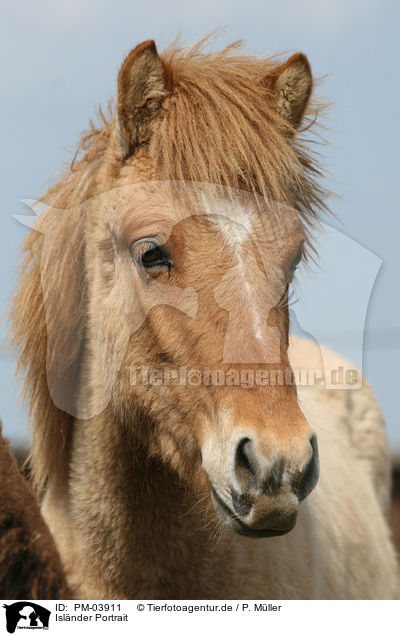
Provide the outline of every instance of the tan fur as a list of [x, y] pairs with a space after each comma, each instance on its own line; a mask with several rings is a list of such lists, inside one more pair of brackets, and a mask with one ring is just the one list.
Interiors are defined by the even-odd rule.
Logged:
[[[86, 152], [64, 179], [43, 197], [51, 206], [25, 241], [25, 262], [12, 309], [14, 335], [34, 423], [33, 468], [36, 486], [45, 489], [44, 512], [61, 553], [68, 580], [77, 597], [101, 598], [387, 598], [397, 595], [396, 562], [381, 508], [388, 491], [380, 476], [387, 459], [383, 452], [376, 460], [368, 455], [377, 424], [372, 416], [368, 435], [361, 441], [355, 425], [351, 437], [342, 424], [343, 394], [336, 411], [331, 397], [315, 389], [307, 403], [292, 385], [246, 389], [231, 387], [132, 386], [128, 370], [147, 363], [161, 369], [189, 364], [222, 368], [228, 303], [243, 305], [240, 279], [236, 276], [217, 304], [214, 292], [234, 258], [213, 221], [201, 215], [179, 216], [179, 205], [194, 203], [186, 185], [183, 198], [172, 199], [181, 182], [223, 188], [237, 201], [251, 192], [255, 223], [268, 228], [270, 240], [244, 241], [240, 258], [251, 273], [264, 339], [254, 346], [271, 354], [270, 318], [282, 336], [274, 348], [282, 355], [274, 370], [288, 366], [287, 269], [323, 202], [325, 191], [313, 180], [319, 171], [296, 131], [309, 100], [310, 72], [304, 56], [296, 56], [280, 67], [272, 60], [239, 55], [236, 44], [218, 53], [204, 54], [201, 47], [167, 50], [160, 58], [152, 41], [141, 44], [128, 56], [120, 72], [116, 119], [84, 137], [82, 148]], [[297, 527], [288, 536], [251, 542], [222, 527], [211, 504], [209, 481], [224, 487], [223, 465], [231, 443], [246, 431], [258, 437], [264, 457], [275, 454], [300, 473], [310, 458], [309, 432], [316, 431], [321, 437], [323, 468], [320, 486], [301, 505]], [[196, 318], [164, 304], [153, 307], [137, 330], [132, 333], [135, 311], [148, 297], [133, 297], [132, 240], [160, 232], [174, 257], [174, 269], [153, 274], [162, 287], [195, 288], [199, 302]], [[257, 272], [265, 261], [269, 285]], [[270, 497], [261, 506], [273, 506], [279, 498]], [[280, 506], [292, 505], [283, 497]], [[307, 367], [307, 354], [299, 360]]]

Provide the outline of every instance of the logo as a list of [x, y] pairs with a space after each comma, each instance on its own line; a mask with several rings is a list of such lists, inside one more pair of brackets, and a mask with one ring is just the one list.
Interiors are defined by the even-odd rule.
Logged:
[[49, 621], [51, 612], [47, 609], [39, 605], [29, 601], [21, 601], [9, 605], [5, 604], [3, 606], [6, 611], [6, 626], [8, 633], [13, 634], [16, 629], [48, 629]]
[[[316, 366], [297, 370], [304, 385], [319, 383], [330, 389], [357, 389], [361, 387], [362, 354], [365, 319], [369, 300], [381, 260], [357, 243], [323, 222], [319, 223], [319, 252], [324, 255], [316, 272], [311, 263], [297, 273], [292, 288], [292, 279], [301, 259], [305, 234], [300, 228], [297, 210], [284, 203], [226, 186], [178, 181], [150, 181], [125, 185], [100, 193], [76, 206], [64, 209], [24, 199], [34, 215], [13, 215], [19, 222], [43, 234], [39, 265], [47, 331], [46, 375], [49, 393], [55, 406], [76, 418], [87, 420], [104, 411], [109, 403], [133, 334], [140, 340], [140, 331], [155, 308], [168, 306], [174, 309], [171, 331], [177, 324], [179, 312], [192, 320], [215, 325], [208, 346], [222, 364], [211, 377], [211, 385], [244, 385], [237, 369], [254, 373], [252, 367], [246, 369], [243, 365], [261, 365], [261, 371], [280, 371], [287, 362], [287, 312], [290, 317], [290, 332], [314, 342]], [[78, 401], [72, 387], [77, 385], [79, 342], [73, 334], [80, 332], [85, 309], [80, 306], [82, 273], [76, 251], [83, 241], [71, 244], [60, 262], [60, 250], [66, 236], [82, 237], [82, 218], [90, 217], [94, 209], [108, 210], [109, 218], [104, 241], [89, 250], [94, 263], [93, 293], [99, 301], [96, 306], [96, 320], [90, 322], [90, 339], [97, 345], [92, 350], [95, 371], [96, 399]], [[177, 232], [189, 241], [202, 227], [197, 251], [178, 250], [180, 276], [175, 284], [148, 271], [173, 270], [173, 254], [157, 242], [155, 233], [143, 238], [127, 221], [132, 218], [132, 201], [140, 207], [139, 220], [155, 217], [163, 227], [161, 243], [165, 246]], [[209, 382], [200, 368], [192, 368], [187, 375], [185, 367], [163, 366], [151, 373], [156, 385], [170, 383], [171, 373], [181, 383], [196, 387]], [[325, 343], [344, 354], [348, 352], [355, 366], [341, 367], [331, 364], [331, 353], [318, 343]], [[213, 267], [204, 275], [199, 263], [212, 243], [214, 247]], [[67, 310], [60, 299], [59, 285], [72, 288]], [[122, 237], [122, 226], [129, 228], [129, 250]], [[115, 320], [110, 320], [110, 306], [124, 328], [115, 328]], [[128, 367], [129, 378], [138, 384], [137, 375]], [[71, 361], [61, 371], [59, 360]], [[250, 384], [260, 384], [257, 378], [250, 377]], [[226, 376], [226, 367], [235, 374]], [[289, 384], [293, 378], [288, 367]], [[142, 261], [150, 253], [150, 262]], [[193, 252], [192, 259], [183, 256]], [[263, 376], [261, 382], [271, 381]]]

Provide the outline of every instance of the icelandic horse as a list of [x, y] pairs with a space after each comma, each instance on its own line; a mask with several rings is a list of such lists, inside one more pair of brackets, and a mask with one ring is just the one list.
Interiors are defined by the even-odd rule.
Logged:
[[[12, 308], [13, 335], [33, 420], [32, 468], [35, 487], [42, 496], [42, 512], [57, 546], [70, 589], [75, 598], [202, 599], [361, 599], [396, 598], [399, 572], [388, 526], [389, 465], [383, 421], [377, 402], [365, 380], [359, 390], [328, 389], [321, 384], [295, 387], [291, 371], [320, 366], [320, 349], [310, 341], [289, 337], [288, 289], [299, 263], [311, 251], [313, 224], [325, 204], [325, 190], [319, 183], [319, 169], [302, 134], [318, 108], [312, 98], [313, 79], [307, 58], [299, 52], [280, 65], [275, 59], [244, 55], [234, 44], [216, 53], [205, 53], [202, 44], [183, 49], [170, 47], [160, 56], [153, 41], [145, 41], [130, 52], [119, 72], [115, 113], [82, 139], [80, 154], [61, 181], [41, 198], [47, 207], [24, 242], [25, 260]], [[195, 380], [181, 381], [181, 369], [199, 369]], [[323, 358], [335, 367], [343, 361], [325, 349]], [[251, 371], [257, 380], [251, 387], [240, 380]], [[267, 381], [275, 374], [286, 381]]]

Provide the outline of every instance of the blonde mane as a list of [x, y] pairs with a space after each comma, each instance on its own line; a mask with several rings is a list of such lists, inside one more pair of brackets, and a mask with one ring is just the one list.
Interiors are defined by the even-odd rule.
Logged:
[[[315, 179], [322, 174], [307, 140], [277, 113], [265, 77], [273, 74], [278, 60], [241, 54], [240, 43], [234, 43], [218, 52], [204, 53], [208, 38], [189, 48], [170, 47], [160, 56], [168, 79], [167, 92], [160, 109], [151, 122], [151, 136], [135, 150], [146, 152], [157, 178], [164, 180], [180, 180], [220, 184], [252, 191], [277, 201], [288, 202], [295, 207], [306, 224], [310, 224], [325, 207], [326, 191]], [[85, 241], [85, 219], [82, 214], [78, 226], [69, 224], [67, 213], [56, 221], [47, 218], [26, 236], [22, 250], [24, 255], [18, 287], [10, 308], [12, 323], [12, 341], [18, 352], [18, 369], [25, 375], [24, 394], [30, 405], [30, 414], [33, 425], [33, 475], [36, 488], [41, 489], [49, 475], [65, 479], [69, 461], [69, 446], [73, 417], [56, 408], [49, 394], [46, 376], [47, 329], [53, 320], [57, 331], [59, 359], [54, 362], [73, 382], [78, 375], [79, 355], [86, 325], [86, 285], [84, 267]], [[91, 125], [91, 129], [80, 140], [78, 151], [64, 177], [40, 198], [53, 208], [64, 210], [75, 207], [103, 188], [101, 168], [112, 164], [121, 167], [121, 160], [113, 157], [114, 114], [106, 118], [100, 109], [100, 126]], [[51, 228], [53, 247], [59, 255], [53, 274], [45, 313], [41, 279], [41, 256], [44, 237], [42, 228]], [[315, 103], [308, 106], [303, 131], [317, 130], [316, 118], [323, 106]], [[60, 294], [60, 283], [67, 292]], [[109, 189], [110, 180], [104, 188]]]
[[[296, 207], [306, 222], [315, 218], [319, 211], [327, 211], [326, 200], [330, 193], [318, 180], [323, 174], [312, 147], [320, 140], [321, 118], [325, 113], [327, 104], [313, 97], [308, 104], [301, 131], [297, 131], [277, 113], [265, 77], [273, 74], [278, 63], [277, 56], [264, 57], [241, 54], [241, 42], [236, 42], [217, 52], [206, 53], [205, 48], [213, 38], [207, 37], [191, 47], [168, 47], [161, 56], [170, 89], [163, 101], [162, 112], [156, 115], [150, 138], [145, 141], [154, 170], [160, 180], [179, 180], [226, 185], [235, 188], [244, 188], [276, 201], [288, 202]], [[83, 135], [67, 175], [58, 184], [43, 195], [44, 200], [55, 195], [64, 208], [82, 202], [82, 190], [76, 187], [82, 176], [90, 180], [109, 147], [113, 129], [114, 112], [110, 103], [108, 117], [99, 109], [100, 127], [90, 121], [90, 130]]]

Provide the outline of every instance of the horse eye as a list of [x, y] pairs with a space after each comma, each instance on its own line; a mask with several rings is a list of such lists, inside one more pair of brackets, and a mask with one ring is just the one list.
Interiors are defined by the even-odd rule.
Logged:
[[302, 258], [303, 254], [303, 243], [299, 248], [295, 257], [291, 263], [289, 269], [289, 273], [293, 275]]
[[148, 250], [142, 255], [141, 260], [142, 264], [146, 267], [151, 267], [157, 264], [162, 264], [164, 261], [164, 256], [159, 246], [153, 248]]
[[172, 266], [172, 261], [171, 257], [165, 248], [162, 246], [157, 245], [151, 241], [137, 241], [132, 247], [136, 259], [145, 269], [149, 269], [159, 267], [167, 267], [169, 273]]

